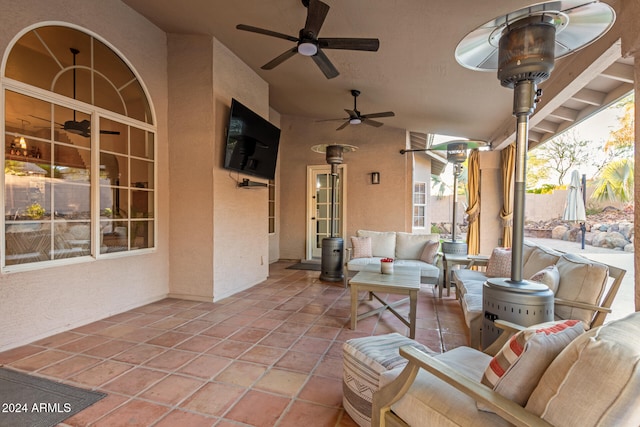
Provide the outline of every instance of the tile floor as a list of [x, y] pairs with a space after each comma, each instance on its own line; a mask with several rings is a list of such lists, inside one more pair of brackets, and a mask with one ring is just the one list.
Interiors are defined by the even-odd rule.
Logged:
[[[71, 384], [108, 393], [107, 397], [65, 421], [61, 426], [215, 426], [219, 427], [260, 426], [357, 426], [342, 409], [342, 343], [353, 337], [397, 331], [406, 334], [408, 329], [388, 312], [360, 321], [356, 331], [349, 329], [350, 295], [342, 284], [320, 281], [318, 272], [286, 269], [291, 263], [279, 262], [271, 265], [269, 279], [254, 287], [217, 303], [205, 303], [173, 299], [167, 299], [131, 310], [0, 354], [0, 365]], [[443, 351], [466, 343], [468, 339], [459, 306], [453, 298], [435, 298], [432, 287], [427, 285], [421, 290], [418, 305], [416, 338], [436, 351]], [[362, 305], [370, 304], [363, 295]]]

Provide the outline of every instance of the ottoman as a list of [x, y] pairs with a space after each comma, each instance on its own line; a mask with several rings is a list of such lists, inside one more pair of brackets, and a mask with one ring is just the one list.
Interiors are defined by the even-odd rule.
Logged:
[[434, 354], [435, 352], [414, 340], [397, 333], [391, 333], [386, 335], [376, 336], [370, 336], [352, 339], [345, 342], [343, 346], [343, 406], [352, 419], [361, 427], [370, 427], [371, 423], [372, 400], [374, 392], [379, 389], [379, 378], [381, 373], [407, 364], [407, 360], [399, 355], [399, 350], [401, 346], [409, 345], [419, 349], [429, 354]]

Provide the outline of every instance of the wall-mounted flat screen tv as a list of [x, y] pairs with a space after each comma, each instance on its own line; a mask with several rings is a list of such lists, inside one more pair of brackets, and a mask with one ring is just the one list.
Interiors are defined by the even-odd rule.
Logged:
[[274, 179], [279, 145], [280, 129], [258, 115], [235, 99], [232, 99], [227, 135], [224, 168], [265, 179]]

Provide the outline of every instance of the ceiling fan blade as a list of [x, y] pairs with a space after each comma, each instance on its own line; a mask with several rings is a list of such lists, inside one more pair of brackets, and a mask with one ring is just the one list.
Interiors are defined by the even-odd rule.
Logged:
[[349, 115], [349, 119], [355, 117], [359, 117], [359, 114], [354, 110], [344, 109]]
[[288, 40], [293, 42], [297, 42], [300, 40], [296, 37], [273, 31], [251, 26], [242, 24], [239, 24], [235, 27], [240, 30], [251, 32], [283, 39]]
[[388, 112], [384, 112], [369, 114], [364, 115], [363, 118], [375, 118], [394, 117], [396, 113], [389, 111]]
[[318, 52], [311, 57], [324, 74], [327, 79], [330, 79], [338, 76], [340, 74], [328, 58], [322, 51], [322, 50], [318, 49]]
[[337, 130], [341, 130], [345, 128], [346, 126], [350, 124], [349, 120], [348, 120], [344, 122], [341, 126], [336, 129]]
[[[29, 116], [30, 116], [37, 119], [49, 122], [52, 120], [44, 118], [29, 114]], [[55, 122], [53, 123], [59, 126], [63, 126], [63, 124]]]
[[265, 70], [270, 70], [274, 68], [293, 56], [297, 53], [297, 46], [286, 51], [280, 55], [264, 65], [261, 68]]
[[328, 5], [319, 0], [309, 0], [308, 10], [307, 17], [305, 25], [304, 30], [312, 34], [314, 39], [316, 39], [318, 35], [330, 8]]
[[316, 120], [316, 122], [321, 122], [338, 121], [347, 121], [351, 119], [348, 117], [346, 118], [340, 118], [328, 119]]
[[383, 123], [369, 119], [370, 118], [363, 117], [362, 120], [363, 123], [376, 127], [379, 127], [383, 125]]
[[350, 50], [373, 51], [377, 51], [379, 48], [379, 39], [371, 38], [319, 38], [318, 43], [319, 47], [329, 49], [343, 49]]

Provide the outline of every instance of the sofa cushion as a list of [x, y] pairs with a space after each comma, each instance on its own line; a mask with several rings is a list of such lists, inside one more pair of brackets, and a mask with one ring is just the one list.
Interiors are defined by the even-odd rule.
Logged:
[[352, 258], [370, 258], [374, 255], [372, 255], [371, 237], [363, 237], [351, 236], [351, 243], [353, 250], [352, 254]]
[[492, 253], [488, 261], [486, 271], [485, 273], [487, 277], [509, 277], [511, 273], [511, 249], [498, 247], [493, 249]]
[[555, 264], [563, 253], [547, 248], [541, 247], [536, 247], [531, 253], [527, 259], [526, 263], [523, 263], [522, 273], [524, 278], [530, 277], [547, 266]]
[[558, 270], [556, 265], [551, 265], [541, 270], [530, 277], [531, 281], [542, 283], [548, 286], [551, 291], [555, 294], [560, 280], [560, 274]]
[[441, 242], [434, 240], [428, 240], [424, 245], [422, 252], [419, 259], [430, 264], [435, 264], [438, 251]]
[[520, 405], [524, 406], [544, 372], [556, 356], [573, 340], [585, 332], [581, 321], [575, 320], [567, 320], [558, 322], [549, 322], [527, 328], [514, 335], [492, 359], [482, 378], [482, 383], [492, 388], [498, 393]]
[[398, 259], [407, 259], [420, 260], [426, 243], [430, 241], [438, 241], [439, 235], [429, 234], [417, 234], [402, 232], [396, 232], [396, 244], [394, 257]]
[[541, 417], [552, 425], [563, 426], [640, 426], [640, 406], [637, 401], [640, 393], [640, 313], [636, 312], [622, 319], [613, 321], [585, 333], [573, 341], [548, 367], [528, 401], [526, 409]]
[[[421, 369], [418, 373], [414, 382], [404, 396], [392, 406], [392, 411], [410, 426], [427, 426], [431, 427], [448, 426], [507, 426], [512, 425], [495, 414], [477, 410], [474, 399], [426, 371]], [[491, 357], [479, 351], [464, 346], [433, 356], [449, 366], [474, 380], [479, 381]], [[402, 369], [396, 369], [382, 373], [380, 379], [380, 385], [384, 386], [397, 377]]]
[[[561, 256], [556, 265], [560, 274], [560, 281], [555, 295], [557, 298], [592, 304], [597, 304], [600, 300], [603, 294], [608, 278], [608, 268], [606, 265], [592, 261], [578, 255], [570, 254], [565, 254]], [[557, 304], [554, 308], [554, 313], [557, 318], [562, 319], [580, 319], [589, 327], [595, 313], [591, 310], [570, 307]]]
[[418, 260], [410, 260], [398, 259], [394, 261], [394, 265], [399, 266], [420, 267], [420, 276], [423, 278], [438, 278], [440, 275], [440, 270], [437, 266]]
[[395, 258], [396, 236], [396, 232], [382, 232], [366, 230], [358, 230], [356, 234], [359, 237], [371, 237], [372, 256], [376, 257], [382, 257]]

